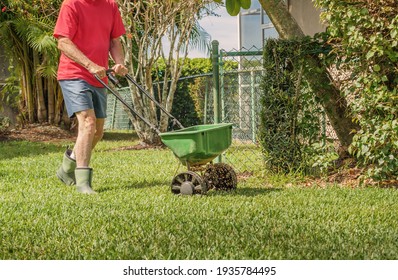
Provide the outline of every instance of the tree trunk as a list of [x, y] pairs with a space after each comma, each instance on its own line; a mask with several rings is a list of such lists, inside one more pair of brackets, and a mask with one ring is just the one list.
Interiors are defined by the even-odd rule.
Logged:
[[258, 0], [272, 22], [280, 37], [280, 38], [285, 39], [298, 38], [305, 37], [303, 32], [293, 17], [288, 10], [286, 3], [282, 0]]
[[[359, 125], [353, 122], [352, 118], [350, 117], [351, 113], [346, 100], [337, 88], [331, 84], [331, 79], [328, 75], [327, 69], [324, 69], [324, 72], [314, 75], [307, 73], [304, 78], [309, 82], [312, 89], [320, 100], [331, 124], [340, 142], [342, 150], [340, 155], [345, 156], [348, 147], [352, 142], [354, 133], [360, 129]], [[316, 59], [310, 58], [307, 61], [312, 69], [316, 69], [313, 67], [320, 67], [320, 63]]]
[[54, 83], [56, 89], [53, 91], [56, 92], [54, 108], [55, 108], [54, 117], [54, 122], [57, 124], [63, 123], [68, 128], [71, 123], [71, 121], [67, 114], [61, 89], [58, 83]]
[[48, 99], [47, 103], [48, 111], [48, 121], [50, 124], [54, 124], [55, 118], [55, 92], [54, 81], [52, 78], [48, 78], [47, 80], [47, 84], [48, 90], [47, 88], [48, 94]]
[[[345, 98], [341, 96], [340, 91], [334, 87], [328, 75], [328, 71], [325, 67], [323, 72], [316, 75], [305, 76], [315, 93], [322, 101], [323, 106], [341, 144], [344, 154], [352, 141], [353, 136], [352, 132], [356, 131], [360, 128], [355, 124], [350, 116], [350, 111]], [[286, 5], [283, 0], [259, 0], [260, 3], [272, 22], [279, 34], [281, 38], [286, 39], [300, 38], [305, 36], [305, 35], [293, 17], [289, 12]], [[315, 67], [320, 67], [321, 65], [318, 60], [310, 56], [307, 61]]]
[[[150, 100], [143, 94], [139, 95], [137, 88], [131, 84], [130, 86], [131, 94], [133, 102], [133, 108], [143, 117], [147, 119], [152, 125], [157, 126], [158, 122], [154, 114], [156, 109]], [[128, 114], [130, 119], [132, 122], [138, 137], [141, 141], [141, 143], [151, 145], [160, 145], [160, 138], [155, 131], [151, 128], [143, 121], [139, 118], [135, 116], [131, 113], [129, 109], [125, 108], [125, 110]], [[148, 109], [153, 107], [153, 109], [151, 110]]]
[[[155, 97], [154, 84], [154, 79], [159, 82], [156, 100], [170, 112], [172, 108], [173, 97], [176, 87], [176, 83], [181, 72], [182, 65], [179, 61], [180, 55], [186, 58], [188, 45], [193, 35], [192, 31], [199, 13], [206, 3], [202, 1], [159, 1], [155, 0], [141, 1], [125, 1], [119, 0], [121, 14], [125, 24], [128, 37], [123, 41], [126, 52], [125, 62], [136, 81], [144, 87], [152, 97]], [[138, 112], [161, 131], [166, 131], [168, 122], [168, 116], [159, 111], [155, 104], [147, 98], [138, 93], [134, 86], [130, 85], [133, 106]], [[136, 132], [142, 142], [150, 144], [157, 144], [161, 141], [156, 133], [139, 119], [133, 117], [132, 121]], [[163, 62], [166, 64], [164, 71], [160, 75], [153, 73], [153, 69]], [[169, 43], [168, 55], [163, 48], [165, 38]]]
[[25, 92], [25, 103], [27, 112], [28, 120], [29, 123], [34, 123], [35, 119], [35, 115], [34, 96], [32, 85], [32, 74], [31, 69], [29, 63], [30, 59], [29, 54], [29, 49], [25, 41], [23, 44], [23, 65], [22, 74], [24, 78], [22, 81], [23, 81], [22, 86], [24, 88]]
[[35, 70], [39, 64], [39, 54], [35, 51], [33, 51], [33, 70], [35, 77], [35, 87], [37, 103], [37, 117], [39, 122], [42, 123], [47, 121], [47, 111], [44, 96], [43, 83], [43, 79], [38, 74]]

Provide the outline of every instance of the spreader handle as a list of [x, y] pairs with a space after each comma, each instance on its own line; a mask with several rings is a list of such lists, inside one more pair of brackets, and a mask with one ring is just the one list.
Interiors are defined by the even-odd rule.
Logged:
[[119, 81], [113, 73], [115, 72], [111, 69], [107, 69], [109, 70], [106, 70], [106, 74], [111, 82], [117, 87], [120, 88], [122, 87]]

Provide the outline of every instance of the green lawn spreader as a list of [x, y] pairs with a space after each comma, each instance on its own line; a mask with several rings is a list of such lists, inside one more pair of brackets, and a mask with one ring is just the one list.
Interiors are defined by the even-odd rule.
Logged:
[[[137, 117], [153, 129], [159, 136], [161, 140], [174, 154], [183, 165], [187, 167], [188, 171], [177, 174], [173, 179], [171, 183], [171, 193], [185, 195], [206, 194], [209, 189], [222, 190], [229, 190], [237, 188], [237, 177], [235, 172], [231, 166], [222, 162], [214, 163], [212, 161], [222, 154], [232, 144], [232, 123], [226, 123], [198, 125], [184, 128], [178, 120], [173, 116], [142, 87], [128, 74], [125, 77], [131, 82], [147, 97], [159, 107], [172, 121], [173, 125], [177, 125], [179, 129], [168, 132], [161, 133], [158, 128], [141, 115], [129, 104], [121, 97], [119, 93], [103, 82], [101, 79], [97, 78], [111, 93]], [[111, 70], [106, 71], [109, 79], [115, 86], [120, 87], [120, 83], [113, 75]]]
[[188, 171], [179, 174], [172, 179], [171, 189], [173, 193], [190, 194], [199, 193], [204, 194], [210, 189], [234, 189], [237, 185], [236, 175], [232, 167], [224, 163], [217, 163], [213, 164], [212, 161], [228, 148], [231, 144], [232, 140], [232, 124], [228, 123], [222, 123], [220, 124], [198, 125], [169, 132], [159, 134], [162, 141], [165, 145], [171, 149], [180, 162], [188, 168]]

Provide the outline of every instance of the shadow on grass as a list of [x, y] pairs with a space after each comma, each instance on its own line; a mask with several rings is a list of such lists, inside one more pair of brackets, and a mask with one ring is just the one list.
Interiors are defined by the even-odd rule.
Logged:
[[36, 156], [59, 152], [61, 155], [65, 151], [66, 145], [65, 143], [54, 144], [50, 143], [44, 143], [21, 141], [9, 141], [5, 142], [0, 142], [0, 161], [6, 160], [10, 160], [14, 158], [21, 157], [34, 157]]
[[[32, 157], [52, 153], [56, 153], [58, 152], [63, 153], [68, 145], [73, 146], [73, 142], [67, 143], [69, 142], [33, 142], [22, 140], [13, 140], [9, 141], [0, 141], [0, 161], [5, 160], [9, 160], [18, 157]], [[107, 131], [104, 135], [103, 141], [136, 141], [138, 137], [135, 132], [115, 131]]]
[[102, 141], [135, 141], [139, 139], [135, 131], [105, 131]]
[[210, 190], [207, 195], [214, 196], [218, 195], [229, 196], [244, 196], [251, 197], [269, 194], [269, 193], [282, 191], [282, 188], [239, 188], [239, 187], [235, 190], [229, 190], [231, 191], [225, 190]]
[[104, 187], [97, 191], [101, 193], [104, 192], [113, 191], [119, 189], [123, 190], [138, 189], [146, 189], [151, 188], [164, 187], [166, 184], [167, 186], [171, 183], [165, 180], [161, 180], [155, 181], [157, 180], [149, 182], [144, 182], [140, 181], [128, 183], [127, 184], [124, 182], [119, 185], [120, 186], [114, 187], [116, 186], [110, 187]]
[[[282, 188], [262, 188], [264, 189], [256, 188], [240, 188], [231, 191], [219, 190], [215, 190], [213, 189], [207, 192], [206, 196], [212, 197], [215, 196], [239, 196], [252, 197], [266, 195], [271, 193], [276, 192], [282, 191]], [[166, 180], [158, 180], [160, 181], [144, 182], [134, 182], [130, 184], [122, 184], [118, 187], [104, 187], [97, 191], [100, 193], [104, 193], [109, 191], [113, 191], [117, 189], [125, 190], [138, 189], [159, 188], [163, 188], [166, 186], [170, 190], [170, 194], [172, 194], [171, 190], [169, 186], [170, 182]]]

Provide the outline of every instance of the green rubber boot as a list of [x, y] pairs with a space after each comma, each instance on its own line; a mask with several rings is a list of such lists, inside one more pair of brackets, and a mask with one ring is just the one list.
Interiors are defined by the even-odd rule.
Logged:
[[63, 157], [63, 161], [56, 173], [57, 177], [65, 184], [71, 186], [71, 185], [75, 185], [76, 181], [75, 178], [75, 174], [74, 172], [76, 168], [76, 160], [72, 159], [70, 156], [73, 150], [67, 149]]
[[77, 191], [81, 193], [88, 194], [96, 194], [96, 193], [91, 187], [92, 178], [93, 172], [92, 168], [77, 168], [75, 169], [76, 187]]

